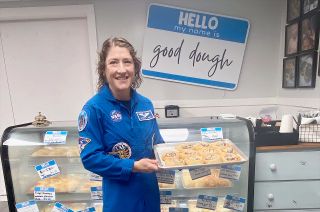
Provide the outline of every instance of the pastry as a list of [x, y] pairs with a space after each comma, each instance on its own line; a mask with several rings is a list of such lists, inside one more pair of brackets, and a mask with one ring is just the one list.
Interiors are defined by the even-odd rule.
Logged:
[[183, 186], [186, 188], [206, 188], [225, 187], [230, 187], [232, 184], [230, 180], [219, 178], [220, 170], [221, 169], [211, 169], [211, 175], [209, 175], [193, 180], [192, 179], [188, 170], [183, 170], [182, 175]]
[[161, 159], [164, 165], [169, 167], [172, 166], [183, 166], [200, 165], [211, 164], [232, 163], [241, 161], [242, 159], [240, 155], [230, 140], [226, 139], [222, 139], [214, 142], [198, 142], [178, 144], [174, 148], [169, 151], [163, 152], [161, 154]]
[[47, 146], [40, 148], [34, 152], [32, 153], [32, 157], [52, 157], [56, 156], [65, 157], [77, 157], [80, 155], [79, 152], [78, 148], [75, 146], [60, 146], [56, 145], [54, 146]]
[[172, 200], [171, 204], [160, 204], [161, 212], [169, 212], [169, 208], [172, 207], [176, 207], [177, 205], [177, 204], [176, 200]]
[[184, 161], [180, 159], [177, 152], [173, 151], [169, 152], [168, 152], [163, 155], [162, 158], [163, 161], [166, 166], [171, 166], [184, 165]]
[[160, 189], [172, 189], [176, 188], [175, 184], [162, 183], [158, 183]]
[[79, 187], [77, 188], [75, 192], [78, 193], [90, 193], [90, 189], [91, 187], [95, 187], [102, 186], [102, 182], [100, 181], [87, 181], [85, 182], [81, 182]]
[[90, 188], [93, 187], [102, 186], [102, 182], [100, 181], [90, 181], [86, 179], [79, 175], [73, 175], [69, 174], [71, 175], [59, 175], [55, 177], [47, 178], [43, 180], [36, 182], [34, 186], [29, 189], [29, 193], [33, 193], [34, 191], [34, 187], [54, 187], [56, 193], [90, 193]]

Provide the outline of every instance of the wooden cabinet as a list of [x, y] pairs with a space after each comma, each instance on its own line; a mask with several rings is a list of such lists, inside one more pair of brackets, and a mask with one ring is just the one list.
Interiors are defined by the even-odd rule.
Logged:
[[303, 148], [303, 145], [297, 145], [296, 148], [291, 146], [287, 149], [281, 147], [281, 151], [275, 147], [257, 149], [255, 171], [255, 180], [254, 211], [289, 211], [293, 212], [310, 211], [320, 211], [320, 145], [314, 145], [313, 148]]

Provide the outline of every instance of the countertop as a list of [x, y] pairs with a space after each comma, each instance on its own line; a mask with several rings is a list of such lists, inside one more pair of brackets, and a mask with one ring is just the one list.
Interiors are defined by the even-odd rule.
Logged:
[[296, 145], [291, 145], [273, 146], [269, 146], [257, 147], [256, 150], [258, 152], [278, 151], [289, 150], [305, 150], [320, 149], [320, 143], [300, 143]]

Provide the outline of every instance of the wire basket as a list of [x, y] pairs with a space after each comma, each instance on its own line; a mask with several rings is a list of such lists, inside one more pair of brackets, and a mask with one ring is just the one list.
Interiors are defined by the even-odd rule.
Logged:
[[320, 143], [320, 124], [303, 124], [299, 126], [299, 142], [306, 143]]

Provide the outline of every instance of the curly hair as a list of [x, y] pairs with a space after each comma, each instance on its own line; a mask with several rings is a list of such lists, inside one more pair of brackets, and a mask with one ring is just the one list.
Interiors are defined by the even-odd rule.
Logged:
[[111, 48], [112, 47], [116, 46], [121, 47], [128, 49], [134, 63], [134, 67], [135, 71], [134, 78], [132, 83], [131, 88], [135, 89], [140, 87], [142, 80], [140, 71], [141, 65], [141, 60], [136, 56], [136, 52], [134, 48], [126, 39], [118, 37], [112, 37], [114, 38], [109, 38], [103, 43], [101, 52], [99, 54], [99, 59], [97, 67], [98, 77], [97, 89], [100, 90], [104, 84], [108, 84], [105, 74], [106, 62], [106, 58]]

